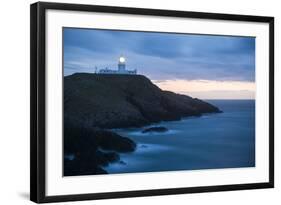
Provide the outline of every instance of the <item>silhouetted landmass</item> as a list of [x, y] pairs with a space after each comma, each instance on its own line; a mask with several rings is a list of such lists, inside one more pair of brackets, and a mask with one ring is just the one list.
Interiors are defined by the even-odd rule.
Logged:
[[141, 75], [107, 75], [97, 74], [77, 73], [64, 78], [64, 121], [85, 127], [114, 128], [139, 127], [162, 121], [179, 120], [183, 117], [192, 116], [199, 116], [204, 113], [212, 113], [221, 112], [218, 108], [204, 101], [184, 95], [177, 94], [172, 92], [162, 90], [155, 85], [147, 78]]
[[[139, 127], [162, 121], [179, 120], [183, 117], [192, 116], [199, 116], [204, 113], [212, 113], [221, 112], [218, 108], [208, 103], [198, 99], [162, 90], [155, 85], [147, 78], [141, 75], [106, 75], [96, 74], [79, 73], [64, 77], [64, 176], [106, 174], [106, 171], [102, 168], [113, 162], [121, 161], [118, 153], [123, 152], [133, 152], [136, 148], [136, 144], [130, 139], [119, 135], [106, 129], [116, 128]], [[146, 132], [164, 132], [166, 128], [156, 127], [143, 131]], [[70, 155], [74, 157], [66, 157]]]

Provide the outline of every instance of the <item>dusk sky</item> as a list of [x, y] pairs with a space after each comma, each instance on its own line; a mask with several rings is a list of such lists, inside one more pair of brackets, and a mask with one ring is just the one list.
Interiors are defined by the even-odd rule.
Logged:
[[251, 37], [238, 37], [224, 36], [202, 35], [138, 32], [86, 29], [80, 29], [64, 28], [64, 75], [69, 75], [78, 72], [95, 72], [95, 66], [99, 69], [103, 69], [107, 67], [110, 69], [117, 69], [118, 60], [121, 54], [126, 58], [126, 67], [130, 70], [137, 69], [139, 74], [145, 75], [149, 78], [162, 89], [184, 94], [203, 99], [255, 99], [255, 38]]

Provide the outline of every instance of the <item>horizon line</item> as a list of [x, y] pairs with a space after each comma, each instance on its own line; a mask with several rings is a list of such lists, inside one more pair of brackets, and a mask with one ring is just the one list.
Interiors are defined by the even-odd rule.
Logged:
[[247, 98], [243, 99], [237, 99], [239, 98], [233, 99], [208, 99], [198, 98], [196, 99], [207, 100], [238, 100], [236, 101], [241, 100], [251, 100], [255, 101], [257, 99], [251, 99], [253, 98], [245, 99]]

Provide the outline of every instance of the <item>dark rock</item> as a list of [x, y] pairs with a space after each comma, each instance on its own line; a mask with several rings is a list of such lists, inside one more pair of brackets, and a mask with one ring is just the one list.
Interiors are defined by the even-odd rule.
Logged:
[[98, 152], [97, 157], [97, 163], [102, 166], [106, 166], [110, 163], [119, 161], [120, 160], [120, 156], [115, 152], [105, 152], [107, 153], [102, 152]]
[[[64, 176], [86, 175], [103, 174], [108, 173], [101, 167], [106, 166], [110, 163], [120, 161], [120, 155], [116, 152], [130, 152], [135, 150], [136, 144], [131, 140], [109, 131], [97, 130], [93, 128], [79, 127], [72, 125], [68, 124], [64, 124], [64, 157]], [[101, 151], [103, 150], [111, 150], [109, 151]], [[70, 158], [69, 156], [75, 156]]]
[[141, 145], [140, 148], [147, 148], [149, 146], [145, 145]]
[[100, 166], [94, 161], [88, 160], [86, 160], [88, 159], [81, 157], [83, 158], [77, 158], [71, 161], [66, 159], [64, 161], [64, 176], [71, 176], [88, 175], [107, 174], [107, 172]]
[[142, 133], [159, 132], [166, 132], [169, 130], [165, 127], [157, 126], [159, 127], [150, 127], [146, 129], [143, 130]]
[[99, 130], [100, 131], [95, 131], [95, 135], [97, 138], [99, 146], [103, 149], [108, 150], [119, 152], [132, 152], [134, 151], [136, 147], [136, 143], [130, 139], [125, 137], [123, 137], [111, 131]]
[[162, 90], [155, 85], [147, 78], [141, 75], [108, 75], [81, 73], [77, 73], [72, 75], [64, 77], [64, 121], [85, 127], [112, 128], [139, 127], [153, 123], [162, 121], [175, 120], [179, 120], [183, 117], [192, 116], [199, 116], [204, 113], [216, 113], [221, 111], [218, 108], [204, 101], [184, 95], [180, 95], [172, 92]]

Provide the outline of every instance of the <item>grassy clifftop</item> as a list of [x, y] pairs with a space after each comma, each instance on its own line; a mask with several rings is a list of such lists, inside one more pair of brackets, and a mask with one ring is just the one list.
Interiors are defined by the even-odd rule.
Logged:
[[74, 123], [86, 127], [113, 128], [141, 126], [156, 122], [167, 120], [178, 120], [182, 117], [191, 116], [197, 116], [203, 113], [210, 113], [219, 112], [218, 108], [204, 101], [175, 93], [162, 90], [152, 83], [147, 77], [140, 75], [108, 75], [81, 73], [77, 73], [64, 78], [64, 119], [66, 123]]

